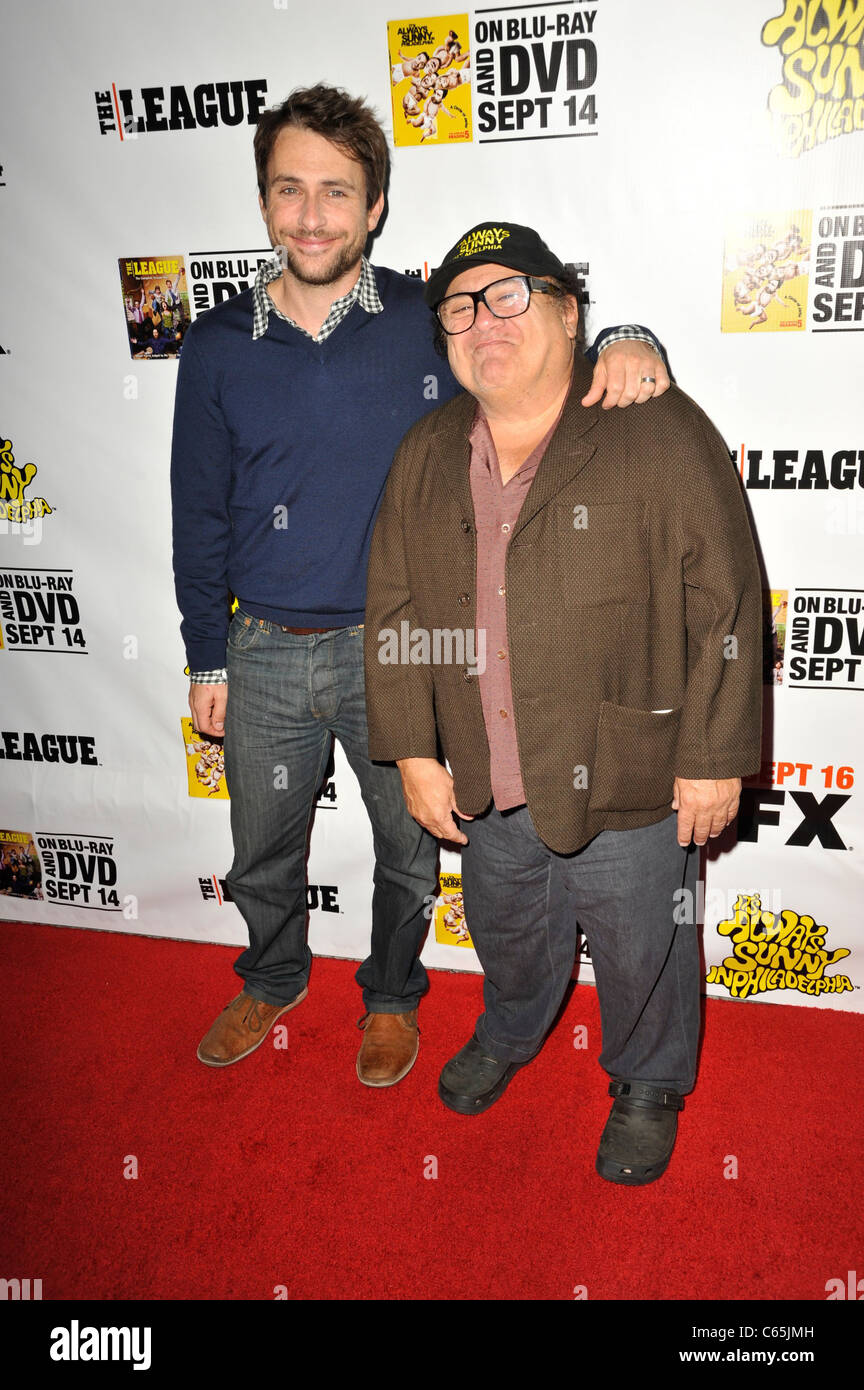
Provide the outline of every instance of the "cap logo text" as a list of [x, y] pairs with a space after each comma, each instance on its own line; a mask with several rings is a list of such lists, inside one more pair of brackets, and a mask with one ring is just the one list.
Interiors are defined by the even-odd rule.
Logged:
[[456, 258], [470, 257], [479, 253], [500, 249], [504, 240], [510, 236], [509, 231], [503, 228], [495, 227], [489, 227], [476, 230], [461, 241], [456, 254]]

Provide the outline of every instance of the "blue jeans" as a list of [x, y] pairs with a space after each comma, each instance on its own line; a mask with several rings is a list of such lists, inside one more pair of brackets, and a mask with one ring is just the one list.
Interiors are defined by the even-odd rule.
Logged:
[[372, 827], [375, 856], [373, 883], [371, 953], [356, 972], [367, 1012], [400, 1013], [414, 1009], [429, 983], [418, 956], [429, 921], [424, 911], [437, 883], [437, 843], [414, 821], [405, 807], [398, 768], [369, 760], [363, 664], [363, 629], [356, 626], [302, 637], [237, 609], [228, 636], [228, 700], [225, 737], [225, 773], [231, 801], [231, 821], [235, 858], [226, 882], [249, 930], [250, 944], [234, 965], [252, 997], [277, 1006], [291, 1001], [306, 985], [312, 956], [306, 941], [306, 856], [309, 825], [330, 752], [332, 735], [338, 739], [358, 780]]
[[599, 1062], [615, 1081], [645, 1081], [684, 1094], [692, 1089], [695, 1078], [700, 1012], [700, 959], [697, 929], [692, 920], [676, 926], [674, 913], [682, 887], [694, 894], [699, 851], [678, 846], [675, 814], [654, 825], [632, 831], [604, 831], [576, 854], [558, 855], [539, 839], [526, 806], [501, 814], [494, 808], [463, 827], [470, 843], [462, 850], [462, 881], [466, 922], [485, 973], [483, 1013], [475, 1031], [485, 1051], [503, 1061], [527, 1062], [537, 1053], [560, 1005], [572, 973], [578, 926], [589, 940], [601, 1013], [603, 1046]]

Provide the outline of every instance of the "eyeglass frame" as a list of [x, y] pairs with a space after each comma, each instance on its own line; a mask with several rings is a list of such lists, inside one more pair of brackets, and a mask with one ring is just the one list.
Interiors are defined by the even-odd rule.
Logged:
[[[491, 282], [478, 291], [463, 290], [444, 297], [434, 307], [434, 313], [443, 332], [448, 336], [458, 336], [474, 327], [478, 305], [481, 301], [490, 314], [498, 320], [523, 316], [530, 306], [532, 293], [549, 293], [560, 297], [562, 292], [559, 286], [535, 276], [517, 272]], [[485, 297], [487, 291], [494, 286], [509, 280], [521, 280], [528, 291], [528, 299], [524, 307], [517, 314], [499, 315], [492, 309]], [[468, 295], [473, 301], [473, 316], [471, 322], [465, 328], [453, 331], [446, 328], [440, 316], [440, 309], [448, 300]]]

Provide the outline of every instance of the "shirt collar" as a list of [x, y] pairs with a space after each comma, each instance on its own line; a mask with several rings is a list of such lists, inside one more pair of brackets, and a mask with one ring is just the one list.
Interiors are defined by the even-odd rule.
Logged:
[[[327, 317], [314, 341], [323, 341], [347, 314], [356, 302], [369, 314], [378, 314], [384, 310], [378, 291], [373, 268], [365, 256], [361, 260], [361, 270], [357, 281], [349, 292], [332, 303]], [[308, 336], [312, 337], [292, 319], [277, 308], [267, 291], [267, 286], [282, 275], [282, 261], [277, 254], [270, 260], [263, 263], [257, 273], [253, 288], [253, 341], [266, 335], [270, 312]]]

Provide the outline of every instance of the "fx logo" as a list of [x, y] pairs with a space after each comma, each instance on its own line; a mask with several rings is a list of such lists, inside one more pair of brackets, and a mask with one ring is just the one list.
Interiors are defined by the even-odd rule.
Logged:
[[[802, 814], [802, 818], [796, 830], [786, 841], [786, 845], [802, 847], [810, 845], [817, 837], [823, 848], [844, 850], [848, 848], [833, 824], [833, 818], [850, 797], [832, 793], [825, 796], [820, 803], [811, 792], [790, 790], [789, 794]], [[738, 819], [738, 841], [758, 841], [759, 826], [780, 826], [780, 811], [767, 809], [772, 806], [783, 807], [788, 793], [783, 790], [746, 787], [742, 789]]]

